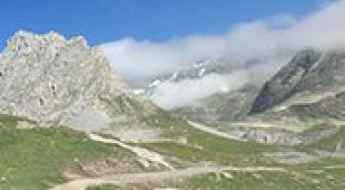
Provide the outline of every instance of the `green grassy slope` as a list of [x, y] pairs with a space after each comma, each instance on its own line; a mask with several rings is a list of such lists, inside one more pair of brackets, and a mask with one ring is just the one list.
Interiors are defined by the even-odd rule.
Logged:
[[125, 159], [132, 155], [129, 152], [114, 146], [94, 142], [88, 139], [84, 134], [65, 128], [45, 128], [23, 129], [16, 129], [16, 123], [21, 119], [12, 117], [2, 116], [0, 118], [0, 182], [0, 189], [19, 190], [36, 190], [45, 189], [51, 185], [65, 181], [62, 175], [63, 171], [68, 168], [78, 167], [79, 163], [86, 163], [92, 161], [101, 160], [112, 157], [119, 159]]
[[253, 164], [261, 164], [270, 165], [270, 161], [263, 157], [261, 153], [271, 152], [277, 150], [278, 147], [274, 146], [260, 144], [252, 142], [239, 142], [212, 135], [192, 128], [185, 123], [183, 127], [174, 130], [173, 132], [175, 136], [179, 135], [187, 140], [186, 144], [169, 142], [137, 144], [140, 146], [153, 150], [162, 154], [176, 157], [180, 159], [193, 162], [208, 161], [214, 162], [220, 164], [228, 164], [242, 166]]

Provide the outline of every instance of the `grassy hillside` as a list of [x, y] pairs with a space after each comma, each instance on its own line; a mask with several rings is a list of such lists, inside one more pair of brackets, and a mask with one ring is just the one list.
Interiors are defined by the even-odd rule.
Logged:
[[169, 142], [153, 143], [149, 143], [139, 144], [139, 145], [149, 149], [153, 150], [162, 154], [171, 156], [176, 157], [180, 159], [189, 161], [193, 162], [208, 161], [214, 162], [220, 164], [228, 164], [242, 166], [250, 164], [261, 164], [270, 165], [270, 161], [263, 157], [261, 153], [270, 152], [277, 150], [277, 146], [264, 145], [252, 142], [241, 142], [230, 140], [220, 137], [215, 136], [192, 128], [193, 127], [186, 127], [180, 135], [186, 139], [186, 144], [180, 143]]
[[[166, 130], [166, 136], [175, 137], [179, 136], [185, 138], [186, 142], [182, 143], [175, 142], [143, 143], [131, 144], [141, 146], [160, 153], [170, 160], [174, 165], [180, 167], [187, 166], [205, 161], [209, 161], [221, 165], [227, 165], [243, 167], [270, 166], [284, 168], [286, 172], [233, 172], [228, 171], [229, 176], [213, 173], [186, 178], [175, 181], [161, 181], [158, 187], [175, 187], [188, 190], [225, 190], [229, 189], [240, 190], [274, 190], [278, 189], [287, 190], [315, 190], [319, 189], [326, 190], [341, 190], [345, 188], [344, 171], [345, 159], [325, 159], [307, 164], [291, 165], [278, 164], [263, 155], [263, 153], [281, 151], [283, 147], [264, 145], [248, 142], [238, 142], [211, 135], [194, 129], [184, 122], [167, 116], [154, 118], [147, 121], [155, 124]], [[0, 115], [0, 189], [11, 190], [42, 190], [67, 181], [63, 174], [67, 171], [80, 169], [81, 165], [106, 160], [110, 158], [116, 158], [121, 165], [122, 161], [127, 163], [131, 166], [137, 166], [133, 154], [119, 147], [100, 143], [89, 140], [84, 133], [78, 132], [68, 128], [23, 128], [22, 121], [30, 125], [30, 121], [19, 118]], [[344, 133], [343, 129], [338, 134], [303, 148], [333, 149], [343, 137]], [[131, 184], [119, 187], [105, 184], [98, 186], [91, 186], [86, 190], [151, 189], [158, 184]], [[177, 158], [178, 162], [174, 163], [173, 158]]]
[[81, 164], [93, 161], [102, 160], [112, 157], [124, 160], [132, 155], [130, 153], [120, 148], [91, 141], [84, 134], [65, 128], [45, 128], [23, 129], [16, 129], [16, 124], [22, 119], [12, 117], [0, 116], [0, 163], [0, 189], [19, 190], [36, 190], [45, 189], [51, 185], [65, 181], [62, 174], [65, 169], [70, 168], [77, 167]]

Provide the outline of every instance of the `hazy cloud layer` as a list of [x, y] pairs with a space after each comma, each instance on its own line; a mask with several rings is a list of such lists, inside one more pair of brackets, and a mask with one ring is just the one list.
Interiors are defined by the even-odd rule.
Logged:
[[[139, 79], [173, 71], [203, 58], [217, 58], [221, 57], [229, 60], [229, 64], [237, 64], [241, 65], [251, 59], [256, 58], [264, 59], [266, 63], [256, 70], [258, 78], [261, 75], [267, 75], [267, 71], [271, 71], [286, 63], [287, 59], [295, 52], [306, 47], [314, 47], [324, 49], [337, 47], [345, 45], [345, 25], [342, 21], [345, 16], [345, 0], [341, 0], [325, 5], [317, 11], [308, 15], [303, 18], [297, 19], [289, 15], [280, 15], [267, 19], [254, 21], [254, 22], [240, 24], [234, 27], [226, 34], [218, 36], [189, 36], [158, 43], [149, 41], [140, 41], [130, 38], [102, 45], [102, 47], [113, 66], [128, 79]], [[234, 76], [207, 76], [201, 80], [191, 81], [184, 81], [174, 84], [167, 84], [159, 89], [153, 99], [158, 103], [169, 105], [164, 107], [178, 106], [190, 102], [195, 99], [204, 97], [214, 93], [221, 92], [223, 83], [227, 83], [232, 89], [236, 88], [245, 81], [250, 81], [251, 78], [246, 78], [249, 74], [242, 70], [234, 73]], [[177, 95], [180, 90], [185, 91], [186, 96], [182, 97]]]
[[[246, 72], [237, 72], [232, 75], [226, 75], [210, 74], [198, 80], [184, 80], [177, 83], [168, 82], [161, 85], [155, 90], [155, 92], [151, 98], [156, 103], [162, 107], [166, 109], [170, 109], [174, 108], [178, 106], [184, 106], [197, 99], [209, 96], [213, 94], [221, 92], [225, 93], [237, 89], [246, 83], [248, 78]], [[234, 85], [227, 85], [231, 83]]]
[[273, 75], [283, 63], [287, 63], [288, 59], [280, 57], [275, 59], [273, 58], [264, 64], [258, 64], [252, 67], [245, 69], [238, 69], [234, 71], [230, 74], [224, 75], [211, 73], [199, 79], [188, 79], [175, 82], [168, 81], [156, 87], [153, 94], [151, 98], [153, 102], [165, 109], [171, 109], [179, 107], [188, 105], [199, 99], [204, 98], [217, 93], [228, 93], [237, 90], [245, 85], [250, 83], [252, 84], [257, 83], [262, 84], [264, 80], [265, 80]]

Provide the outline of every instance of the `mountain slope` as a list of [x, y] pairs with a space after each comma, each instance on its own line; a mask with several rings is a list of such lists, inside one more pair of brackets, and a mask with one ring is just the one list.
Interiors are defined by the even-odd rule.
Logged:
[[341, 99], [345, 86], [345, 75], [345, 51], [341, 49], [336, 50], [321, 51], [313, 50], [305, 50], [296, 55], [296, 56], [288, 65], [283, 68], [270, 80], [265, 84], [252, 106], [251, 113], [258, 113], [271, 110], [278, 112], [283, 112], [289, 109], [296, 110], [306, 109], [307, 105], [316, 113], [319, 111], [325, 114], [327, 113], [321, 110], [329, 109], [329, 115], [334, 115], [331, 117], [342, 117], [340, 113], [344, 103]]
[[184, 106], [179, 108], [173, 109], [172, 112], [182, 117], [197, 121], [201, 121], [205, 123], [209, 123], [231, 121], [235, 121], [243, 119], [247, 116], [256, 97], [260, 89], [260, 85], [256, 84], [248, 84], [236, 90], [230, 92], [224, 93], [219, 93], [197, 100], [191, 105]]
[[151, 102], [143, 98], [135, 97], [128, 92], [127, 84], [112, 69], [101, 51], [96, 48], [89, 47], [86, 41], [81, 37], [77, 37], [67, 40], [58, 34], [53, 32], [43, 35], [38, 35], [22, 31], [16, 33], [8, 42], [7, 46], [0, 56], [0, 88], [2, 89], [0, 93], [0, 113], [13, 115], [27, 118], [38, 122], [42, 125], [60, 125], [69, 126], [84, 130], [97, 130], [111, 128], [115, 129], [120, 126], [125, 127], [138, 126], [144, 127], [148, 125], [144, 121], [146, 117], [161, 114], [162, 110], [153, 105]]
[[266, 83], [258, 96], [255, 101], [252, 108], [251, 113], [261, 112], [273, 107], [273, 106], [282, 102], [291, 96], [298, 91], [300, 83], [304, 81], [303, 80], [309, 73], [314, 64], [320, 59], [321, 54], [312, 50], [305, 50], [297, 55], [288, 65], [283, 68], [270, 80]]
[[[138, 172], [142, 170], [136, 160], [136, 156], [123, 148], [92, 141], [84, 133], [75, 131], [67, 127], [45, 128], [36, 127], [38, 125], [26, 119], [10, 116], [0, 115], [0, 148], [1, 152], [0, 159], [1, 163], [0, 168], [1, 177], [0, 189], [37, 190], [47, 189], [53, 184], [62, 183], [69, 179], [65, 174], [72, 171], [81, 175], [99, 175], [110, 171], [114, 172]], [[106, 166], [99, 165], [97, 169], [91, 169], [98, 163], [104, 163]], [[126, 165], [126, 167], [121, 167], [121, 165]], [[106, 170], [103, 168], [109, 168], [110, 170]]]
[[[263, 143], [296, 146], [312, 141], [316, 141], [338, 132], [338, 127], [344, 125], [345, 117], [344, 111], [345, 107], [345, 50], [338, 47], [338, 49], [325, 50], [307, 49], [300, 52], [285, 66], [263, 85], [249, 109], [249, 114], [242, 117], [239, 121], [233, 120], [218, 123], [218, 129], [245, 141], [255, 141]], [[318, 132], [305, 138], [303, 132], [315, 128]], [[331, 126], [328, 132], [320, 129], [318, 126]]]

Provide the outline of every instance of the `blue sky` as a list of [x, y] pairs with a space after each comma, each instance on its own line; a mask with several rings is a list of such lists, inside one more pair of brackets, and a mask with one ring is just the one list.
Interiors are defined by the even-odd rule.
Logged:
[[140, 40], [147, 39], [155, 41], [159, 41], [194, 34], [208, 34], [215, 35], [224, 33], [235, 24], [286, 13], [294, 15], [298, 17], [318, 9], [324, 0], [243, 0], [239, 1], [231, 0], [140, 0], [25, 0], [1, 0], [0, 5], [0, 48], [3, 48], [7, 39], [17, 30], [22, 29], [39, 33], [44, 33], [53, 30], [63, 34], [68, 37], [75, 35], [82, 35], [86, 37], [91, 44], [98, 44], [106, 42], [113, 41], [126, 37], [133, 37]]

